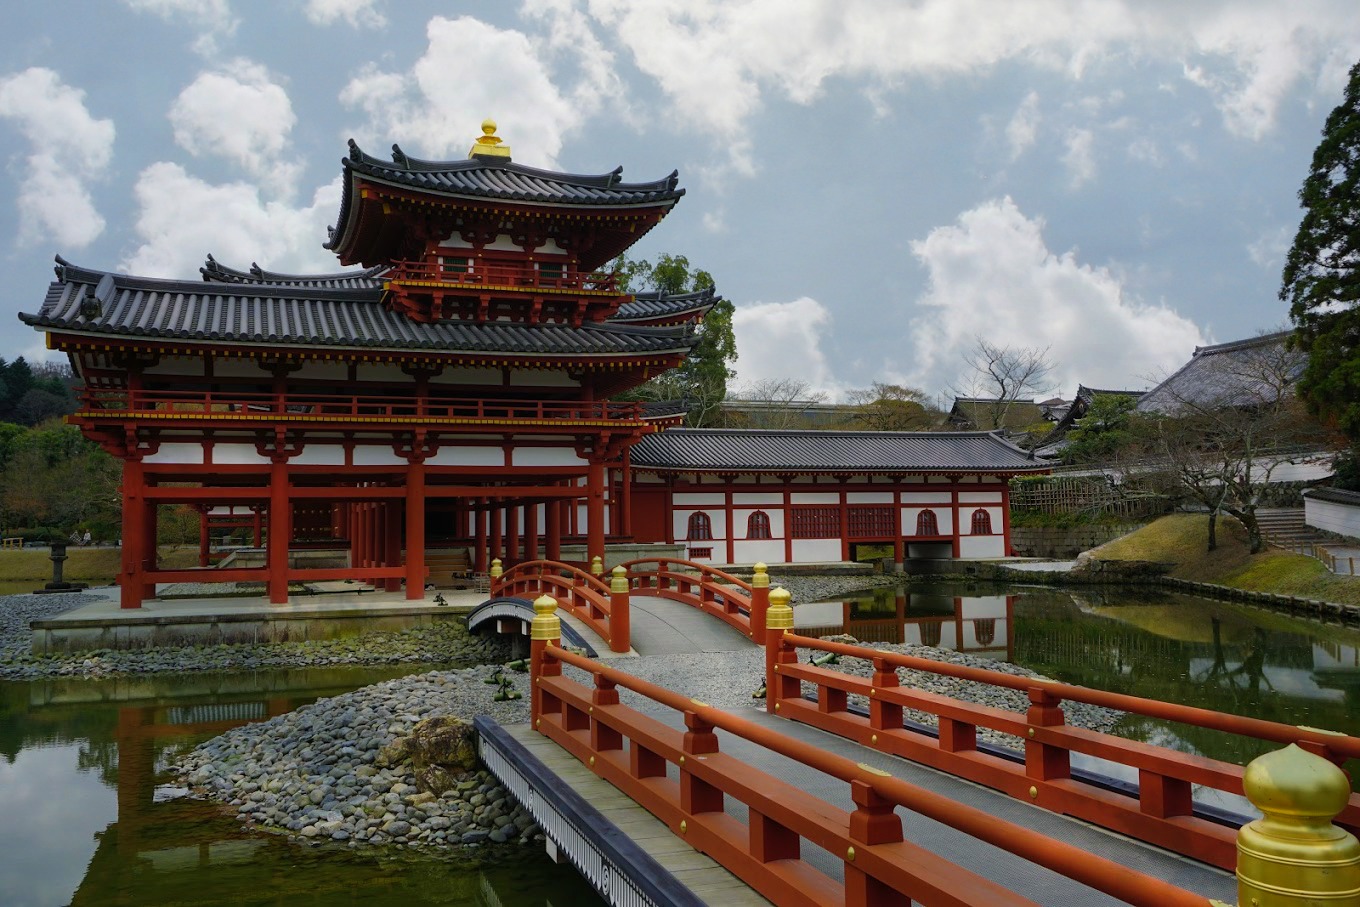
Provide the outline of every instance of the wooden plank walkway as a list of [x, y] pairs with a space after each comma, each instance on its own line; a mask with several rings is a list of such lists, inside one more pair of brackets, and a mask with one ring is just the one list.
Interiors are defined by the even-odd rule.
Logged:
[[702, 901], [715, 907], [768, 907], [768, 901], [707, 855], [697, 852], [645, 809], [592, 772], [574, 757], [552, 741], [536, 732], [527, 724], [503, 725], [505, 733], [541, 762], [563, 783], [584, 798], [607, 819]]

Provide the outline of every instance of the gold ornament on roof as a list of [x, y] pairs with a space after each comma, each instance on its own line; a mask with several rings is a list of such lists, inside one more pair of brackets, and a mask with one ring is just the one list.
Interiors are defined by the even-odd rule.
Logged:
[[510, 147], [503, 143], [502, 139], [496, 135], [497, 125], [493, 119], [488, 118], [484, 120], [481, 127], [483, 134], [477, 138], [469, 153], [469, 158], [510, 161], [511, 156]]

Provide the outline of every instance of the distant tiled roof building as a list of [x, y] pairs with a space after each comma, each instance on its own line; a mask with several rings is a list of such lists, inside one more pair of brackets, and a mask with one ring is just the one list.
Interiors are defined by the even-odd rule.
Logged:
[[1272, 402], [1283, 392], [1290, 393], [1306, 366], [1306, 353], [1288, 347], [1289, 332], [1279, 332], [1252, 338], [1196, 348], [1186, 364], [1140, 398], [1137, 411], [1173, 414], [1186, 406], [1213, 407], [1250, 407]]
[[962, 430], [973, 430], [990, 431], [1002, 429], [1018, 433], [1046, 420], [1044, 410], [1032, 400], [1005, 401], [993, 398], [956, 397], [947, 418], [950, 424]]

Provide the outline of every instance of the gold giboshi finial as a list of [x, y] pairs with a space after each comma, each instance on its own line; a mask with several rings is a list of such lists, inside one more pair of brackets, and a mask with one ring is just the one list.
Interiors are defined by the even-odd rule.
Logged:
[[482, 159], [510, 160], [511, 156], [509, 145], [503, 143], [502, 139], [496, 135], [497, 125], [493, 119], [487, 118], [482, 122], [481, 127], [483, 134], [477, 138], [469, 153], [469, 158]]

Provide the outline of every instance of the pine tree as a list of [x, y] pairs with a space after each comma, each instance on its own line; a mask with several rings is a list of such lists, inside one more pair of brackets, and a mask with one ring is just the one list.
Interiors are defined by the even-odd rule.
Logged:
[[1290, 316], [1297, 329], [1296, 342], [1310, 356], [1298, 388], [1313, 412], [1335, 422], [1353, 442], [1360, 443], [1360, 303], [1360, 62], [1351, 69], [1343, 100], [1328, 117], [1308, 175], [1298, 195], [1305, 213], [1284, 267], [1280, 298], [1290, 304]]

